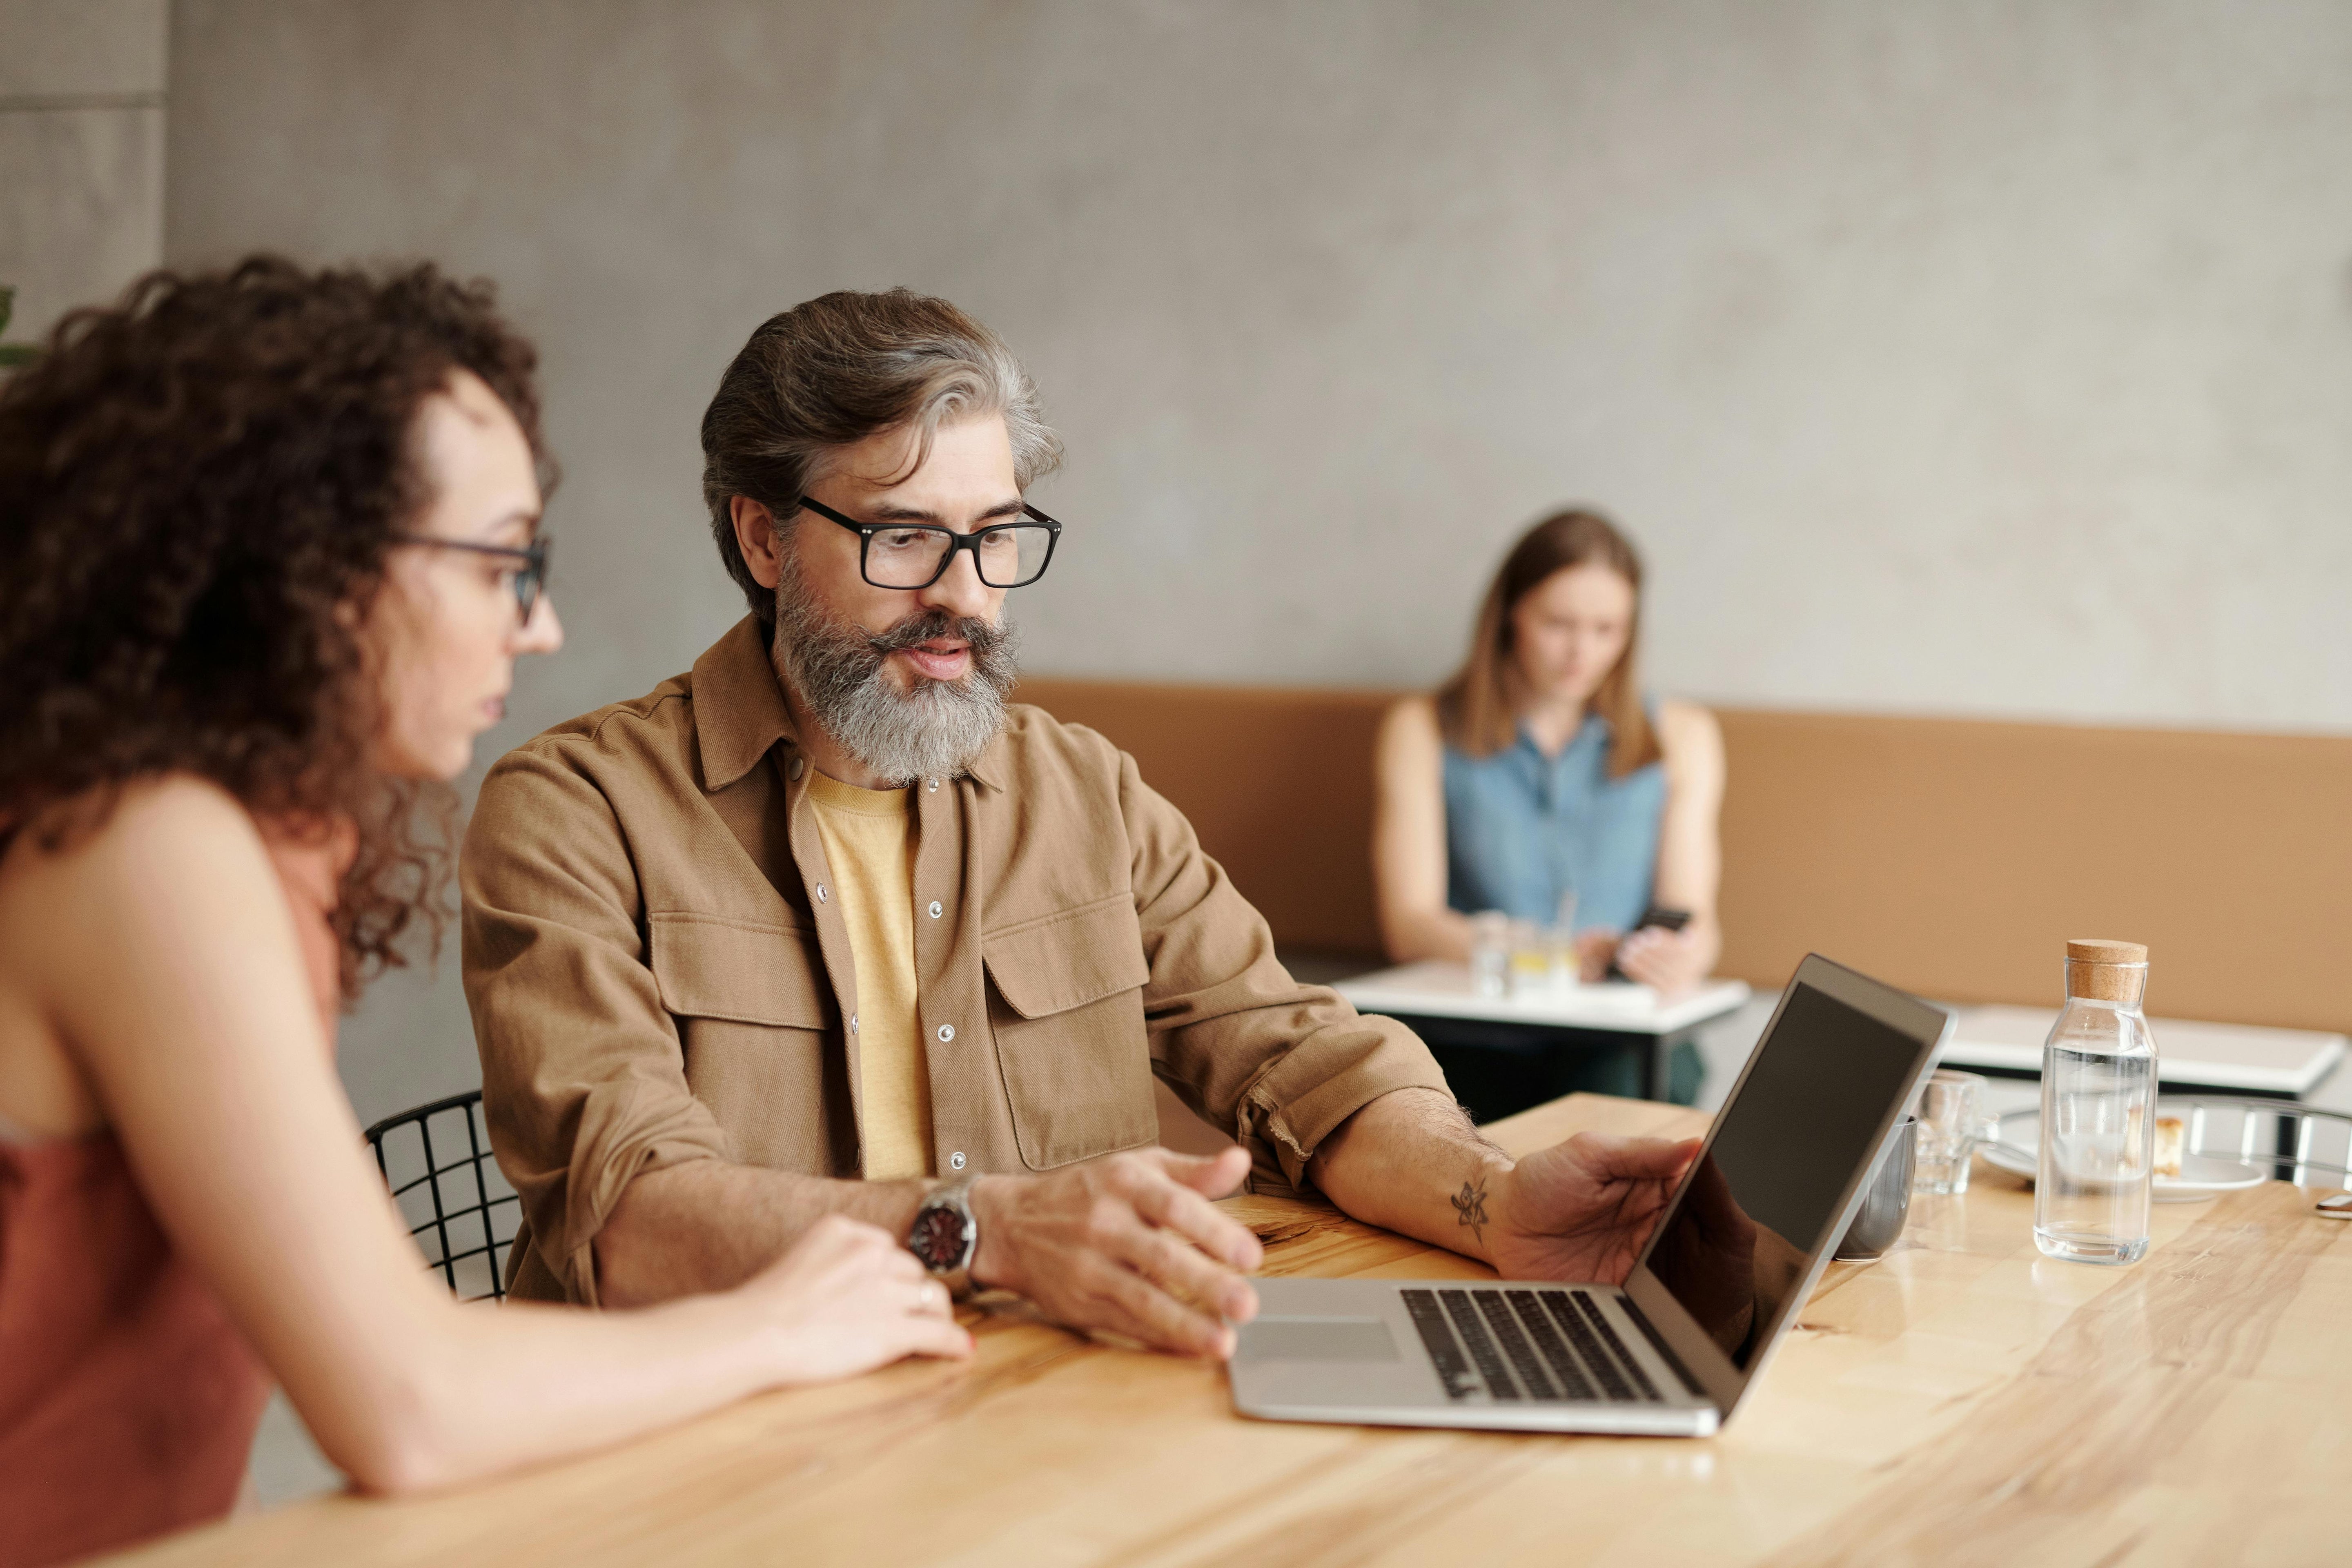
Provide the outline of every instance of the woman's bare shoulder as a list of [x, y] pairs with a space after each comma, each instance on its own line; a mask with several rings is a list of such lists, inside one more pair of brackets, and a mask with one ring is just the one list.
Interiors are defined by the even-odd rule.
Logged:
[[1384, 710], [1381, 728], [1384, 737], [1437, 742], [1440, 737], [1440, 724], [1434, 700], [1427, 694], [1414, 693], [1397, 699]]
[[[101, 1126], [105, 1119], [85, 1065], [67, 1043], [66, 1017], [73, 999], [90, 996], [118, 975], [135, 925], [159, 903], [198, 904], [215, 894], [223, 870], [242, 861], [250, 867], [265, 854], [250, 816], [227, 791], [194, 776], [172, 776], [126, 786], [109, 803], [89, 799], [70, 802], [17, 832], [0, 865], [0, 1112], [43, 1135], [69, 1136]], [[198, 921], [187, 934], [201, 942], [211, 923]]]
[[1662, 700], [1657, 707], [1657, 726], [1662, 750], [1671, 754], [1678, 749], [1720, 749], [1721, 736], [1720, 723], [1711, 710], [1700, 704], [1679, 700]]
[[1703, 789], [1713, 787], [1711, 781], [1719, 781], [1724, 772], [1724, 750], [1720, 726], [1716, 715], [1705, 706], [1671, 700], [1658, 704], [1656, 725], [1660, 750], [1670, 782]]
[[102, 894], [155, 887], [159, 880], [203, 875], [227, 862], [267, 857], [257, 827], [243, 805], [219, 784], [194, 775], [178, 773], [121, 785], [108, 803], [84, 798], [58, 806], [17, 833], [0, 866], [0, 912], [11, 902], [29, 900], [44, 904], [70, 889]]
[[1434, 760], [1442, 751], [1441, 729], [1433, 699], [1417, 693], [1399, 699], [1387, 708], [1381, 721], [1376, 744], [1377, 754], [1385, 761], [1397, 763], [1417, 763]]

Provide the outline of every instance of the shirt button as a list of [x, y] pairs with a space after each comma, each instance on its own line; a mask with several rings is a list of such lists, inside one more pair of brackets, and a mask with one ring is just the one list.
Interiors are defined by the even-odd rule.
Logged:
[[943, 906], [941, 902], [934, 900], [928, 907], [929, 915], [934, 919], [940, 919], [943, 913]]
[[937, 1037], [942, 1043], [951, 1043], [955, 1037], [955, 1031], [953, 1026], [950, 1025], [941, 1025], [937, 1031]]
[[827, 889], [824, 884], [819, 883], [815, 889], [815, 894], [818, 901], [823, 902], [827, 900]]
[[804, 769], [804, 759], [796, 757], [791, 763], [788, 772], [789, 778], [795, 783], [802, 778]]
[[858, 1031], [858, 1016], [856, 1013], [850, 1016], [848, 1027], [850, 1032], [854, 1037]]
[[966, 1156], [961, 1151], [952, 1152], [950, 1157], [950, 1165], [952, 1170], [960, 1171], [965, 1168], [966, 1163]]
[[935, 793], [940, 786], [940, 781], [934, 777], [927, 780], [927, 787], [928, 791]]

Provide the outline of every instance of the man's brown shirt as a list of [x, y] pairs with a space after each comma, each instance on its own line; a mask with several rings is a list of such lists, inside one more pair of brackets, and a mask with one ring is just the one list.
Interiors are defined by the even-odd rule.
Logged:
[[[462, 856], [464, 980], [476, 1026], [491, 1142], [525, 1209], [510, 1271], [518, 1296], [597, 1301], [592, 1242], [635, 1176], [695, 1159], [719, 1159], [821, 1176], [860, 1176], [856, 973], [815, 824], [803, 804], [806, 768], [757, 622], [748, 616], [698, 659], [690, 674], [546, 731], [498, 762], [484, 783]], [[1444, 1081], [1423, 1045], [1393, 1020], [1363, 1017], [1329, 990], [1296, 984], [1275, 958], [1269, 929], [1126, 756], [1092, 731], [1020, 705], [965, 777], [916, 781], [915, 954], [939, 1172], [1038, 1172], [1155, 1141], [1153, 1076], [1253, 1152], [1255, 1183], [1303, 1185], [1306, 1163], [1339, 1123], [1381, 1093]]]

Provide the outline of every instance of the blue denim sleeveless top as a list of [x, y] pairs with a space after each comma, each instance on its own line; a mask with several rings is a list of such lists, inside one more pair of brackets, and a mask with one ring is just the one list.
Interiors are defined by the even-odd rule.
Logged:
[[1561, 894], [1572, 887], [1578, 898], [1575, 926], [1630, 930], [1650, 904], [1665, 795], [1664, 765], [1654, 763], [1614, 781], [1606, 773], [1612, 728], [1599, 716], [1590, 716], [1557, 758], [1547, 759], [1522, 730], [1512, 745], [1487, 758], [1473, 758], [1448, 744], [1444, 752], [1444, 783], [1448, 845], [1448, 903], [1465, 914], [1494, 910], [1548, 925], [1556, 918]]

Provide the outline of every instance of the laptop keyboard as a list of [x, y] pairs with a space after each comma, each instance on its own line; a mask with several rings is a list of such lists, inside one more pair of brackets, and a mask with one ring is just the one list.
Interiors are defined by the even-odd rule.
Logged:
[[1573, 1354], [1547, 1319], [1541, 1299], [1532, 1290], [1520, 1289], [1503, 1292], [1527, 1326], [1528, 1336], [1558, 1376], [1565, 1398], [1590, 1401], [1601, 1397], [1586, 1371], [1589, 1360]]
[[[1499, 1400], [1517, 1400], [1523, 1395], [1513, 1383], [1494, 1343], [1480, 1322], [1467, 1291], [1447, 1290], [1436, 1293], [1493, 1396]], [[1467, 1391], [1458, 1385], [1449, 1393], [1455, 1398], [1465, 1397]]]
[[1577, 1289], [1406, 1289], [1400, 1294], [1449, 1396], [1459, 1401], [1485, 1392], [1496, 1400], [1663, 1403], [1655, 1384], [1627, 1348], [1589, 1292]]

